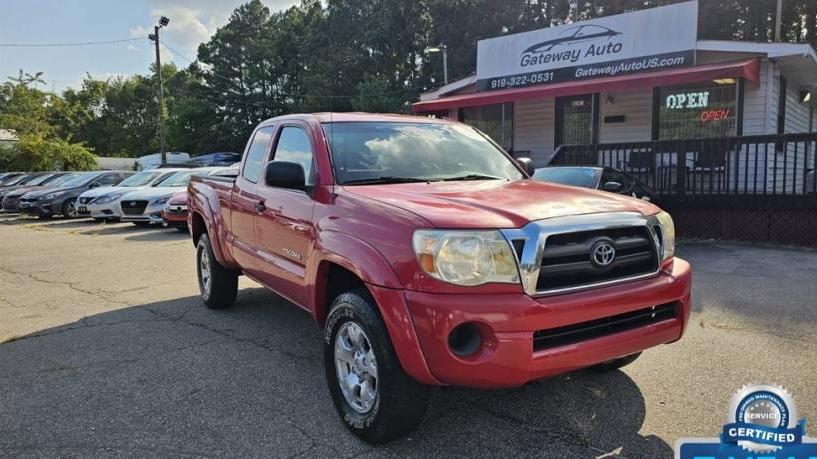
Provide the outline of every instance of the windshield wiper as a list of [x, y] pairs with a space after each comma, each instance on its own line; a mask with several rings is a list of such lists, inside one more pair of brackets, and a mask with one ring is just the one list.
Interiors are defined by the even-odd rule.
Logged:
[[508, 180], [505, 178], [482, 174], [467, 174], [467, 175], [452, 177], [443, 179], [440, 181], [455, 181], [478, 180]]
[[350, 180], [341, 183], [344, 185], [365, 185], [369, 184], [410, 183], [418, 183], [423, 182], [427, 183], [430, 181], [424, 179], [408, 177], [390, 176], [382, 176], [376, 177], [362, 179]]

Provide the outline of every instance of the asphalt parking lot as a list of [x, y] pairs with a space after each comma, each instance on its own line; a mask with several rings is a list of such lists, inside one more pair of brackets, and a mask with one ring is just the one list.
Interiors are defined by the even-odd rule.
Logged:
[[730, 395], [746, 382], [775, 382], [793, 392], [802, 417], [817, 423], [817, 337], [817, 252], [717, 242], [683, 242], [677, 252], [693, 263], [695, 311], [683, 341], [648, 351], [632, 365], [605, 375], [583, 370], [511, 390], [483, 391], [454, 388], [436, 390], [425, 423], [407, 439], [379, 448], [368, 447], [346, 432], [336, 415], [327, 392], [320, 357], [321, 331], [306, 313], [244, 278], [236, 307], [226, 311], [209, 311], [198, 301], [192, 247], [187, 236], [174, 230], [63, 220], [42, 221], [0, 215], [0, 456], [156, 456], [325, 457], [392, 456], [671, 457], [673, 442], [682, 437], [715, 437], [724, 423]]

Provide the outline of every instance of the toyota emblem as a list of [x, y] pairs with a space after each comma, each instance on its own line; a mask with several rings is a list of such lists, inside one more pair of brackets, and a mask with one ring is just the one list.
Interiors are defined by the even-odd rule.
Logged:
[[611, 243], [605, 240], [602, 240], [593, 245], [591, 249], [591, 262], [598, 267], [608, 267], [615, 259], [616, 253], [615, 249]]

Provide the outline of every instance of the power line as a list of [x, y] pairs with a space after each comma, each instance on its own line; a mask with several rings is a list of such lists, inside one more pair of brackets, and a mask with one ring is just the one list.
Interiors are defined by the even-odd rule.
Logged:
[[122, 43], [144, 40], [144, 38], [130, 38], [126, 39], [103, 41], [77, 42], [69, 43], [0, 43], [0, 47], [64, 47], [83, 46], [102, 45]]

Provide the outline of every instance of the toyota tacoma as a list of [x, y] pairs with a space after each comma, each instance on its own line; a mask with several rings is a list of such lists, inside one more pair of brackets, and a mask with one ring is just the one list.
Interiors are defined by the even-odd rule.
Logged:
[[530, 180], [530, 160], [515, 160], [479, 130], [456, 122], [394, 115], [354, 114], [288, 115], [266, 121], [256, 127], [245, 149], [238, 177], [193, 177], [188, 188], [188, 221], [197, 255], [198, 284], [203, 301], [210, 309], [230, 307], [236, 298], [239, 275], [245, 275], [308, 311], [323, 329], [323, 358], [328, 388], [339, 415], [347, 427], [366, 442], [379, 443], [402, 437], [419, 423], [425, 413], [431, 386], [455, 385], [482, 388], [505, 388], [585, 367], [610, 370], [632, 362], [644, 349], [678, 340], [683, 334], [690, 312], [691, 267], [685, 260], [674, 257], [675, 233], [671, 216], [647, 202], [625, 196]]

